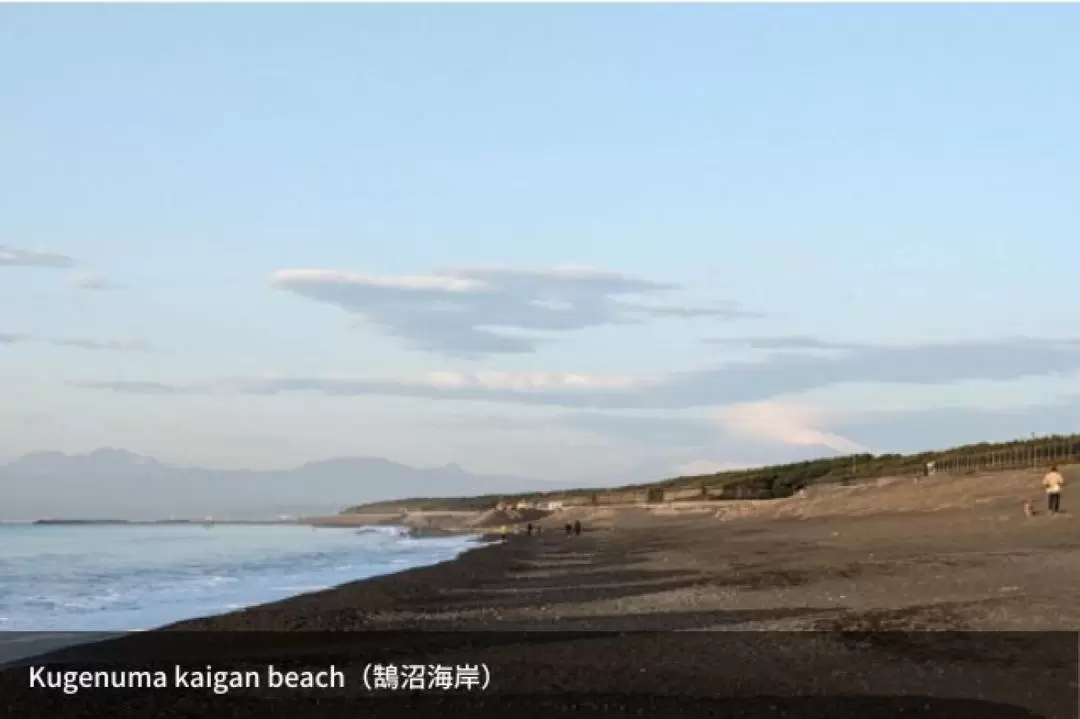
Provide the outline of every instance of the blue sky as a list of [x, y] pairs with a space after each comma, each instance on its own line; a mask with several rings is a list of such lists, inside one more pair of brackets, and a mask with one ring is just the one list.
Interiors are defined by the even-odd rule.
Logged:
[[1079, 428], [1080, 292], [1076, 279], [1080, 173], [1079, 8], [1072, 6], [7, 6], [0, 13], [0, 460], [43, 449], [78, 451], [114, 445], [179, 463], [272, 468], [335, 455], [377, 455], [419, 466], [457, 462], [474, 471], [616, 480], [859, 450], [900, 451]]

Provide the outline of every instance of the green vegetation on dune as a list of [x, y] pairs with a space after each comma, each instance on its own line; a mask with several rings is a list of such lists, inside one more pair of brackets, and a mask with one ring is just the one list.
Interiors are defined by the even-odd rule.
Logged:
[[346, 509], [343, 513], [369, 513], [409, 511], [457, 511], [490, 509], [500, 503], [563, 501], [567, 503], [600, 505], [631, 502], [691, 501], [698, 499], [763, 499], [787, 497], [806, 487], [818, 484], [847, 483], [891, 476], [910, 476], [923, 473], [931, 462], [936, 472], [958, 474], [1035, 467], [1055, 462], [1064, 464], [1080, 460], [1080, 434], [1041, 437], [1000, 443], [981, 443], [916, 454], [851, 455], [703, 475], [682, 476], [651, 483], [611, 488], [586, 488], [548, 492], [449, 498], [411, 498], [360, 505]]

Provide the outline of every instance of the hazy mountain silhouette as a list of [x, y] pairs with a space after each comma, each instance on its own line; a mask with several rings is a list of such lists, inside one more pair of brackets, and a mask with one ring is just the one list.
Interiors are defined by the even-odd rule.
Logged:
[[208, 515], [241, 519], [266, 518], [284, 514], [334, 514], [350, 504], [415, 496], [464, 496], [481, 494], [559, 489], [559, 484], [521, 477], [472, 474], [454, 463], [440, 468], [415, 468], [377, 457], [344, 457], [312, 462], [288, 470], [219, 470], [169, 465], [125, 450], [108, 448], [72, 455], [59, 452], [32, 453], [0, 467], [0, 519], [88, 518], [146, 519], [202, 517]]

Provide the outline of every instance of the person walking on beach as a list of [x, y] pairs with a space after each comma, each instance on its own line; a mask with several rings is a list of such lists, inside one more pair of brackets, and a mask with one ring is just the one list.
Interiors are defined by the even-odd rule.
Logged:
[[579, 536], [581, 534], [582, 528], [581, 522], [579, 520], [575, 520], [573, 527], [573, 532], [575, 536]]
[[1060, 509], [1060, 500], [1061, 490], [1064, 484], [1064, 479], [1056, 466], [1052, 466], [1049, 473], [1046, 474], [1043, 480], [1043, 485], [1047, 494], [1048, 506], [1048, 510], [1051, 515], [1057, 514]]
[[567, 522], [565, 525], [565, 531], [567, 536], [571, 536], [573, 529], [573, 527], [571, 523]]

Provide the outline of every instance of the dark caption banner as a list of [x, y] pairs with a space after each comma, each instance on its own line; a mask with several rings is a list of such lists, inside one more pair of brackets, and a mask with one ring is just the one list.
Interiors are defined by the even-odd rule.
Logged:
[[[0, 660], [9, 662], [0, 672], [0, 716], [22, 719], [216, 717], [449, 717], [451, 712], [468, 712], [470, 717], [627, 717], [631, 716], [845, 718], [939, 717], [953, 719], [1078, 719], [1078, 637], [1076, 633], [873, 633], [673, 632], [669, 633], [495, 632], [234, 633], [160, 631], [114, 637], [0, 633]], [[81, 642], [57, 651], [56, 642]]]

